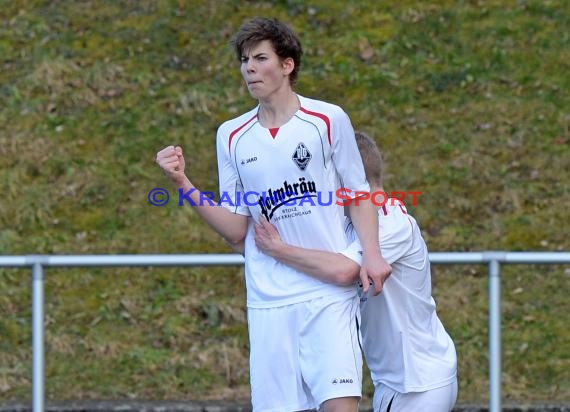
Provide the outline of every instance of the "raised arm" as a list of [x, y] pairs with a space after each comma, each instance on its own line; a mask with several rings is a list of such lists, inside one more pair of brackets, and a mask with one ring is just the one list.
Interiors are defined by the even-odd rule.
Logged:
[[308, 249], [292, 246], [284, 243], [280, 237], [275, 227], [264, 218], [261, 218], [259, 222], [255, 226], [255, 238], [256, 244], [260, 250], [282, 263], [302, 272], [326, 282], [342, 285], [349, 285], [354, 283], [358, 279], [359, 265], [348, 258], [338, 253], [329, 252], [312, 249]]
[[194, 209], [203, 220], [207, 223], [229, 243], [232, 247], [241, 243], [245, 237], [247, 229], [247, 222], [248, 216], [232, 213], [224, 207], [204, 201], [204, 197], [195, 187], [185, 173], [185, 161], [181, 147], [168, 146], [157, 153], [156, 158], [156, 162], [162, 169], [177, 188], [185, 193], [192, 191], [189, 196], [195, 204]]

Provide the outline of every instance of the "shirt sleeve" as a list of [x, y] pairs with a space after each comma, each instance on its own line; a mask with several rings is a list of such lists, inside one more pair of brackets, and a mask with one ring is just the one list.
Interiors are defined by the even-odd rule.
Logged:
[[218, 129], [217, 136], [217, 156], [219, 184], [220, 198], [218, 202], [219, 206], [223, 206], [233, 213], [249, 216], [251, 215], [243, 196], [243, 188], [230, 153], [229, 139], [223, 129], [223, 125]]
[[356, 142], [354, 130], [348, 115], [339, 107], [333, 119], [332, 136], [332, 146], [334, 163], [341, 180], [341, 187], [348, 189], [345, 194], [353, 199], [356, 191], [365, 192], [369, 192], [370, 188], [366, 178], [362, 161]]
[[[386, 260], [390, 264], [394, 263], [406, 254], [412, 246], [413, 238], [413, 231], [412, 224], [406, 215], [398, 208], [390, 208], [388, 214], [379, 218], [380, 224], [380, 244], [382, 255]], [[339, 252], [361, 266], [362, 261], [363, 249], [358, 238], [355, 236], [353, 242], [345, 249]]]

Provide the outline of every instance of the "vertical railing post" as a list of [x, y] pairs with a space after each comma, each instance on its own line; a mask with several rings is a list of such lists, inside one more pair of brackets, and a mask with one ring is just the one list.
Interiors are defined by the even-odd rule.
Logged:
[[33, 412], [44, 412], [44, 385], [45, 373], [44, 369], [45, 365], [44, 354], [44, 276], [42, 264], [37, 261], [33, 263], [32, 270], [32, 343], [33, 370], [32, 383], [32, 396]]
[[489, 271], [489, 377], [490, 395], [489, 412], [501, 412], [501, 308], [500, 264], [498, 259], [493, 259], [489, 261], [488, 269]]

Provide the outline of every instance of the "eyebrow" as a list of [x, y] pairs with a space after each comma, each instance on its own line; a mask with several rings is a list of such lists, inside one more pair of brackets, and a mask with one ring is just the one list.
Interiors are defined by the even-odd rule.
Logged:
[[[261, 51], [263, 52], [258, 52], [258, 53], [252, 56], [251, 57], [255, 58], [265, 54], [265, 55], [269, 54], [269, 52]], [[242, 57], [247, 57], [247, 52], [243, 52], [245, 53], [242, 53]]]

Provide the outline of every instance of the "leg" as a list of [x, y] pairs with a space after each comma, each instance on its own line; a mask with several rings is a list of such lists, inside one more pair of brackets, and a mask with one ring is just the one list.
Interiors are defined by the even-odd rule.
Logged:
[[358, 397], [342, 397], [326, 400], [322, 405], [322, 412], [357, 412], [359, 399]]
[[346, 293], [340, 296], [331, 296], [318, 298], [306, 303], [307, 311], [300, 330], [300, 346], [301, 368], [303, 376], [314, 398], [320, 406], [321, 411], [332, 412], [357, 411], [362, 387], [362, 356], [360, 348], [360, 332], [358, 328], [360, 311], [358, 296], [354, 293]]
[[248, 320], [250, 343], [250, 378], [253, 412], [276, 411], [296, 411], [309, 410], [316, 406], [302, 377], [298, 356], [299, 351], [298, 338], [299, 334], [298, 327], [299, 323], [297, 305], [290, 305], [285, 307], [261, 309], [248, 308]]

